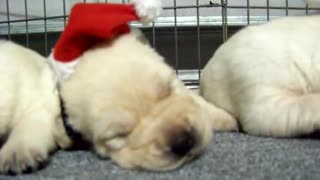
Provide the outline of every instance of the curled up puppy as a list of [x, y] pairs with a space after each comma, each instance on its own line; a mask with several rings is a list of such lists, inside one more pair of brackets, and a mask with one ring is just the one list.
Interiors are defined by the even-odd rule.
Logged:
[[292, 137], [308, 135], [320, 130], [320, 35], [320, 15], [313, 16], [293, 17], [287, 17], [275, 20], [262, 25], [256, 25], [247, 27], [231, 37], [228, 41], [219, 48], [204, 69], [200, 85], [201, 94], [209, 101], [228, 112], [238, 120], [243, 130], [248, 133], [261, 136], [284, 137]]
[[[199, 96], [187, 89], [177, 77], [174, 70], [167, 65], [161, 56], [147, 44], [141, 33], [130, 30], [126, 23], [131, 20], [132, 12], [122, 5], [112, 5], [104, 6], [92, 4], [80, 4], [72, 9], [74, 14], [92, 7], [96, 13], [101, 8], [112, 8], [113, 11], [109, 10], [104, 14], [97, 14], [96, 20], [102, 17], [115, 18], [121, 15], [110, 15], [116, 8], [127, 12], [126, 17], [125, 23], [105, 24], [101, 26], [100, 22], [91, 23], [91, 19], [87, 19], [91, 29], [95, 29], [95, 33], [88, 36], [83, 35], [81, 26], [78, 32], [74, 27], [79, 27], [76, 21], [80, 20], [82, 25], [86, 21], [85, 17], [77, 19], [71, 16], [68, 26], [55, 47], [53, 55], [53, 62], [56, 66], [60, 75], [61, 87], [61, 96], [64, 102], [68, 122], [74, 131], [82, 135], [83, 139], [90, 142], [97, 153], [103, 157], [109, 157], [120, 165], [120, 167], [161, 171], [174, 169], [198, 155], [210, 140], [212, 135], [212, 128], [221, 129], [237, 129], [231, 116], [208, 103]], [[93, 44], [80, 46], [72, 41], [74, 37], [78, 37], [77, 41], [89, 43], [94, 42]], [[100, 32], [110, 35], [97, 40]], [[67, 49], [74, 50], [73, 53], [65, 53]], [[72, 66], [67, 72], [63, 70]], [[110, 22], [104, 19], [102, 21]]]
[[48, 159], [49, 153], [57, 148], [57, 142], [61, 134], [65, 134], [60, 115], [59, 94], [56, 85], [54, 75], [45, 58], [30, 50], [8, 41], [0, 41], [0, 109], [0, 139], [2, 145], [0, 151], [0, 172], [5, 173], [20, 173], [27, 170], [35, 169]]
[[197, 95], [187, 89], [177, 78], [175, 73], [149, 45], [141, 43], [134, 34], [130, 33], [117, 38], [111, 42], [107, 42], [85, 52], [80, 59], [74, 73], [62, 83], [61, 90], [62, 99], [65, 103], [65, 108], [68, 115], [68, 122], [74, 130], [82, 135], [84, 139], [92, 143], [96, 152], [103, 157], [110, 157], [122, 167], [129, 168], [139, 168], [153, 170], [170, 170], [175, 168], [199, 154], [210, 140], [212, 135], [212, 127], [216, 119], [228, 122], [222, 122], [222, 128], [232, 128], [234, 124], [228, 127], [228, 123], [230, 116], [212, 106]]
[[[1, 78], [0, 91], [1, 95], [0, 104], [0, 137], [5, 141], [0, 151], [0, 173], [20, 173], [30, 169], [35, 169], [49, 158], [49, 153], [55, 150], [59, 147], [63, 149], [72, 147], [80, 137], [89, 143], [97, 154], [103, 157], [109, 157], [122, 167], [160, 171], [175, 169], [199, 154], [212, 137], [212, 129], [221, 130], [237, 129], [232, 117], [223, 111], [206, 102], [199, 96], [187, 89], [177, 77], [175, 73], [153, 49], [144, 41], [142, 36], [130, 30], [127, 22], [138, 19], [132, 6], [109, 4], [78, 4], [73, 9], [66, 29], [54, 49], [51, 59], [51, 64], [55, 72], [55, 76], [44, 58], [32, 51], [10, 42], [0, 42], [0, 68]], [[109, 24], [93, 22], [92, 19], [99, 19], [103, 22], [109, 22], [110, 18], [119, 17], [121, 23]], [[83, 11], [92, 11], [91, 16], [84, 15]], [[56, 80], [59, 80], [60, 92], [59, 96]], [[107, 12], [112, 14], [98, 14], [94, 12]], [[119, 11], [125, 15], [116, 16]]]

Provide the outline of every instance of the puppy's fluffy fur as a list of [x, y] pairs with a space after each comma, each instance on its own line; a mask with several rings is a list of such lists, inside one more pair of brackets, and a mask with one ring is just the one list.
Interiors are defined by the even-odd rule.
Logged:
[[0, 98], [0, 137], [4, 142], [0, 152], [0, 172], [21, 172], [25, 170], [29, 167], [36, 168], [39, 164], [47, 159], [50, 151], [56, 149], [56, 139], [65, 139], [60, 137], [64, 130], [60, 119], [60, 110], [58, 94], [55, 84], [52, 71], [46, 62], [45, 58], [32, 51], [8, 41], [0, 41]]
[[212, 128], [221, 129], [236, 129], [232, 117], [211, 105], [185, 87], [178, 79], [175, 73], [149, 45], [141, 42], [141, 36], [137, 36], [135, 32], [122, 36], [113, 41], [102, 44], [88, 51], [81, 57], [73, 75], [62, 84], [61, 94], [65, 102], [70, 124], [83, 135], [86, 140], [92, 142], [97, 153], [104, 157], [110, 157], [122, 167], [131, 168], [140, 168], [152, 170], [163, 170], [174, 169], [200, 152], [211, 138]]
[[[64, 100], [67, 113], [69, 117], [68, 121], [76, 131], [80, 133], [93, 147], [96, 152], [103, 157], [110, 157], [121, 166], [127, 168], [140, 168], [159, 171], [173, 169], [191, 159], [201, 151], [211, 138], [213, 129], [224, 130], [236, 129], [236, 125], [232, 117], [223, 111], [206, 102], [199, 96], [188, 90], [178, 79], [175, 73], [149, 45], [143, 42], [141, 36], [135, 33], [131, 33], [97, 46], [84, 53], [73, 74], [61, 84], [61, 95]], [[66, 133], [62, 123], [59, 102], [59, 96], [54, 75], [45, 59], [36, 53], [11, 42], [5, 41], [0, 43], [0, 95], [0, 138], [5, 139], [0, 151], [0, 172], [5, 173], [11, 172], [18, 173], [25, 171], [28, 167], [35, 168], [41, 163], [47, 160], [50, 152], [59, 148], [69, 148], [74, 144]]]
[[276, 20], [263, 25], [250, 26], [242, 30], [231, 38], [223, 45], [219, 48], [213, 57], [204, 69], [201, 81], [201, 94], [209, 101], [228, 112], [238, 120], [245, 131], [252, 134], [258, 135], [280, 137], [292, 137], [311, 133], [320, 129], [320, 93], [319, 95], [320, 85], [320, 16], [309, 16], [307, 17], [288, 17]]

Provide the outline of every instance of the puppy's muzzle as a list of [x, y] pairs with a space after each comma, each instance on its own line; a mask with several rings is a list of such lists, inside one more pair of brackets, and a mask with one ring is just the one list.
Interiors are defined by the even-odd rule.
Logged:
[[185, 156], [195, 147], [197, 143], [197, 139], [194, 131], [188, 130], [180, 130], [173, 134], [175, 134], [175, 135], [171, 137], [171, 139], [168, 145], [169, 145], [170, 152], [176, 157], [179, 158], [181, 158]]

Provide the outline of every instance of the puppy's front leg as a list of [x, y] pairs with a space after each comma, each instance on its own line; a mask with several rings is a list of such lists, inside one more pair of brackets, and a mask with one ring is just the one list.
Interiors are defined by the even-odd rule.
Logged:
[[20, 173], [25, 171], [29, 169], [36, 169], [39, 165], [47, 160], [49, 152], [56, 148], [55, 142], [53, 136], [53, 124], [54, 120], [51, 113], [44, 110], [42, 112], [38, 109], [25, 115], [15, 122], [7, 140], [0, 151], [0, 172], [5, 173]]
[[238, 131], [239, 129], [237, 120], [230, 114], [222, 109], [221, 109], [217, 107], [213, 104], [211, 104], [202, 98], [200, 97], [195, 96], [195, 98], [200, 105], [201, 103], [201, 106], [206, 113], [207, 111], [208, 118], [211, 122], [212, 128], [214, 131], [220, 131], [222, 132], [227, 131]]

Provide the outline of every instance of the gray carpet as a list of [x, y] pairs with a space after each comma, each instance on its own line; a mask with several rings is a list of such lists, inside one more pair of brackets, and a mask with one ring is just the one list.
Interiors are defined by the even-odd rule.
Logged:
[[135, 171], [125, 170], [118, 167], [110, 161], [98, 159], [93, 153], [80, 151], [65, 152], [61, 151], [54, 155], [49, 165], [42, 170], [33, 174], [13, 177], [7, 176], [0, 176], [0, 180], [27, 180], [40, 179], [51, 180], [55, 179], [72, 180], [98, 180], [102, 179], [111, 180], [129, 180], [134, 179], [145, 180], [149, 179], [164, 180], [172, 179], [179, 180], [238, 179], [320, 179], [320, 140], [294, 139], [276, 139], [255, 137], [237, 133], [222, 133], [216, 135], [214, 140], [208, 147], [206, 152], [198, 159], [175, 171], [163, 173], [158, 173]]

